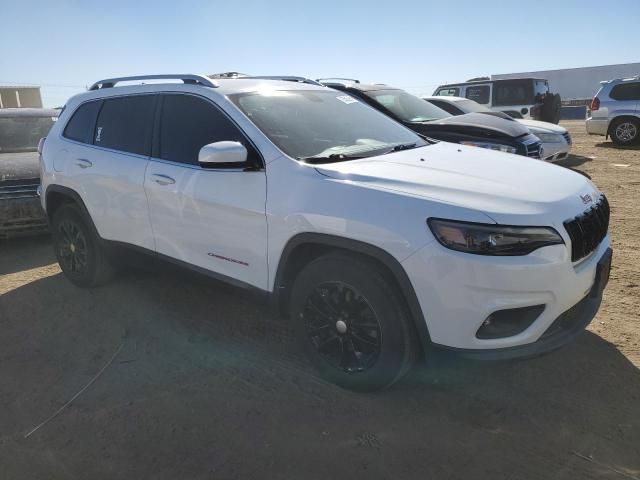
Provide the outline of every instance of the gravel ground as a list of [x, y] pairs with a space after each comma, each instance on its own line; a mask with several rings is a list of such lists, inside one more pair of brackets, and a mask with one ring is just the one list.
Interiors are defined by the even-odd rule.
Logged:
[[[583, 122], [566, 122], [575, 139], [574, 154], [564, 165], [586, 172], [607, 195], [612, 205], [613, 271], [600, 313], [579, 340], [555, 353], [529, 361], [481, 363], [440, 355], [427, 366], [416, 366], [409, 376], [391, 389], [378, 394], [354, 394], [319, 380], [297, 353], [285, 326], [273, 315], [262, 298], [194, 274], [152, 264], [123, 273], [114, 283], [100, 289], [82, 290], [71, 285], [60, 273], [47, 238], [0, 242], [0, 479], [131, 479], [337, 478], [538, 479], [640, 478], [640, 266], [638, 248], [640, 236], [640, 150], [619, 150], [601, 137], [587, 137]], [[96, 381], [58, 415], [26, 438], [29, 432], [63, 406], [107, 365]]]

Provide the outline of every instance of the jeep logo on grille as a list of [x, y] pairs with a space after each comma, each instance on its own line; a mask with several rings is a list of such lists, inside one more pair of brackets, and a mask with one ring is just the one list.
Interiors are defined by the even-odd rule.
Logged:
[[593, 200], [590, 194], [586, 194], [584, 195], [580, 195], [580, 197], [583, 203], [586, 204], [591, 203]]

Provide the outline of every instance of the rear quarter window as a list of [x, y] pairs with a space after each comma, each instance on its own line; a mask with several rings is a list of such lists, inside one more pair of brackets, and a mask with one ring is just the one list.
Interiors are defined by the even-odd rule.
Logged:
[[98, 112], [103, 101], [90, 101], [79, 106], [74, 113], [64, 129], [63, 136], [72, 140], [84, 143], [92, 143], [93, 133]]
[[610, 93], [610, 98], [617, 100], [640, 100], [640, 82], [636, 82], [634, 83], [630, 83], [620, 84], [613, 87]]

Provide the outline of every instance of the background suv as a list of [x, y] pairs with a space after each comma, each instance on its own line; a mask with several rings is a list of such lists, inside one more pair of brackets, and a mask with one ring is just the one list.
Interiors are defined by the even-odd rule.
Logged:
[[[290, 319], [301, 348], [325, 378], [352, 389], [365, 390], [384, 388], [399, 379], [416, 360], [438, 346], [481, 356], [508, 357], [532, 355], [558, 348], [584, 329], [598, 310], [610, 268], [607, 200], [588, 179], [572, 171], [534, 160], [489, 150], [426, 140], [358, 99], [314, 83], [245, 78], [212, 80], [199, 75], [163, 75], [101, 80], [87, 92], [71, 98], [44, 143], [41, 157], [43, 205], [50, 220], [55, 254], [65, 275], [77, 286], [94, 287], [110, 279], [119, 247], [132, 248], [237, 285], [273, 294], [284, 316]], [[167, 81], [141, 85], [117, 86], [121, 81]]]
[[548, 80], [536, 78], [526, 78], [491, 80], [487, 77], [480, 77], [466, 82], [451, 84], [441, 85], [434, 90], [433, 96], [451, 96], [462, 97], [473, 100], [495, 111], [502, 111], [516, 118], [534, 119], [557, 124], [560, 120], [561, 100], [559, 94], [554, 94], [549, 91]]
[[601, 86], [591, 102], [590, 115], [586, 121], [586, 129], [589, 134], [610, 136], [614, 143], [623, 146], [634, 144], [640, 140], [640, 76], [632, 78], [618, 79], [601, 82]]

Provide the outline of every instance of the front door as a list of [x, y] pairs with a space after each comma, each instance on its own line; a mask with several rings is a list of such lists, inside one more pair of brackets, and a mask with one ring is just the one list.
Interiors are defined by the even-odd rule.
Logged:
[[145, 188], [149, 202], [150, 216], [158, 253], [263, 289], [267, 289], [267, 226], [265, 209], [266, 193], [266, 176], [263, 168], [202, 168], [197, 161], [199, 149], [207, 144], [219, 141], [238, 141], [244, 144], [249, 152], [248, 165], [261, 165], [258, 152], [235, 124], [210, 100], [191, 94], [166, 94], [161, 97], [160, 115], [156, 125], [157, 134], [153, 154], [145, 174]]

